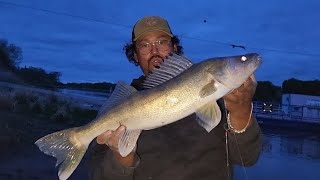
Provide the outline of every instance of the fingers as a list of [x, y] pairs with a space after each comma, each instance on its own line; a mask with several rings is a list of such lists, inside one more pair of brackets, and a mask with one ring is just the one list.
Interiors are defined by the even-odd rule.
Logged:
[[98, 136], [96, 140], [98, 144], [105, 144], [110, 147], [109, 148], [113, 150], [117, 150], [118, 148], [118, 144], [119, 140], [124, 132], [125, 132], [125, 126], [120, 126], [114, 131], [107, 131]]
[[251, 100], [255, 92], [257, 84], [256, 80], [254, 75], [252, 74], [239, 88], [235, 89], [224, 97], [224, 99], [228, 102], [236, 102], [241, 101], [241, 98], [244, 101], [248, 101], [247, 99]]
[[239, 92], [245, 92], [243, 93], [255, 91], [257, 84], [257, 82], [254, 75], [252, 74], [240, 87], [234, 90], [234, 93]]
[[255, 89], [257, 85], [257, 82], [254, 74], [253, 74], [248, 78], [250, 79], [249, 83], [250, 81], [250, 86], [251, 86]]
[[254, 74], [253, 73], [250, 77], [253, 82], [257, 82]]
[[96, 140], [98, 144], [106, 144], [107, 143], [107, 139], [109, 138], [113, 131], [107, 131], [102, 134], [96, 137], [98, 138]]
[[117, 128], [110, 136], [107, 141], [107, 144], [111, 145], [115, 145], [118, 146], [119, 139], [120, 139], [124, 132], [125, 131], [125, 127], [123, 126], [121, 126]]

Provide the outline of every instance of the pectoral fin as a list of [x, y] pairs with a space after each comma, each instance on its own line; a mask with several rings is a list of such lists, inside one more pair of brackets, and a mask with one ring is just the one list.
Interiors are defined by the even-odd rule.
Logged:
[[133, 150], [136, 145], [136, 144], [141, 132], [141, 130], [126, 130], [122, 136], [119, 140], [118, 149], [119, 147], [119, 152], [123, 158], [124, 157], [127, 156]]
[[208, 96], [212, 94], [217, 90], [215, 86], [215, 81], [213, 80], [211, 81], [201, 89], [200, 94], [199, 94], [201, 98], [207, 97]]
[[201, 126], [209, 132], [215, 127], [218, 125], [221, 120], [221, 111], [216, 101], [213, 102], [208, 104], [200, 108], [196, 113], [197, 117], [197, 121], [199, 124]]

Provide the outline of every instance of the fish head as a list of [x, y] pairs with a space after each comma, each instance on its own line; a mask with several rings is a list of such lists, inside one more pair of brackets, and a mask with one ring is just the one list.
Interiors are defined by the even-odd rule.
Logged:
[[213, 79], [219, 82], [230, 89], [234, 89], [237, 88], [243, 84], [255, 71], [260, 65], [262, 63], [262, 59], [260, 55], [256, 53], [252, 53], [250, 54], [246, 54], [237, 56], [223, 57], [215, 59], [209, 66], [208, 70], [211, 75], [212, 75]]

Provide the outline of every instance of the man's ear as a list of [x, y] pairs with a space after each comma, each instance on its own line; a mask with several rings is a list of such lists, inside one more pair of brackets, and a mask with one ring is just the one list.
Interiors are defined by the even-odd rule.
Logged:
[[176, 54], [178, 51], [178, 49], [176, 44], [174, 44], [173, 46], [173, 50]]
[[138, 63], [139, 63], [136, 52], [134, 52], [134, 60]]

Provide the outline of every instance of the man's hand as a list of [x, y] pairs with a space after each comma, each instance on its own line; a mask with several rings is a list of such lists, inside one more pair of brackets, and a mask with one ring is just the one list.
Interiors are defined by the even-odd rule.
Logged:
[[251, 106], [252, 100], [257, 86], [257, 82], [254, 76], [255, 75], [251, 75], [239, 88], [235, 89], [224, 97], [225, 104], [227, 109], [230, 113], [230, 117], [232, 126], [237, 130], [241, 130], [246, 127], [247, 123], [251, 124], [251, 122], [252, 116], [250, 120]]
[[120, 126], [114, 131], [109, 130], [98, 136], [96, 140], [98, 144], [106, 144], [112, 151], [117, 152], [119, 153], [118, 144], [119, 140], [125, 131], [125, 126]]
[[102, 134], [98, 136], [97, 136], [96, 140], [98, 144], [104, 144], [108, 146], [113, 152], [114, 156], [118, 162], [122, 165], [126, 167], [129, 167], [133, 165], [134, 164], [135, 156], [135, 147], [134, 149], [128, 156], [124, 157], [121, 156], [119, 152], [118, 145], [119, 140], [122, 136], [126, 129], [126, 127], [124, 126], [120, 126], [114, 131], [107, 131]]

